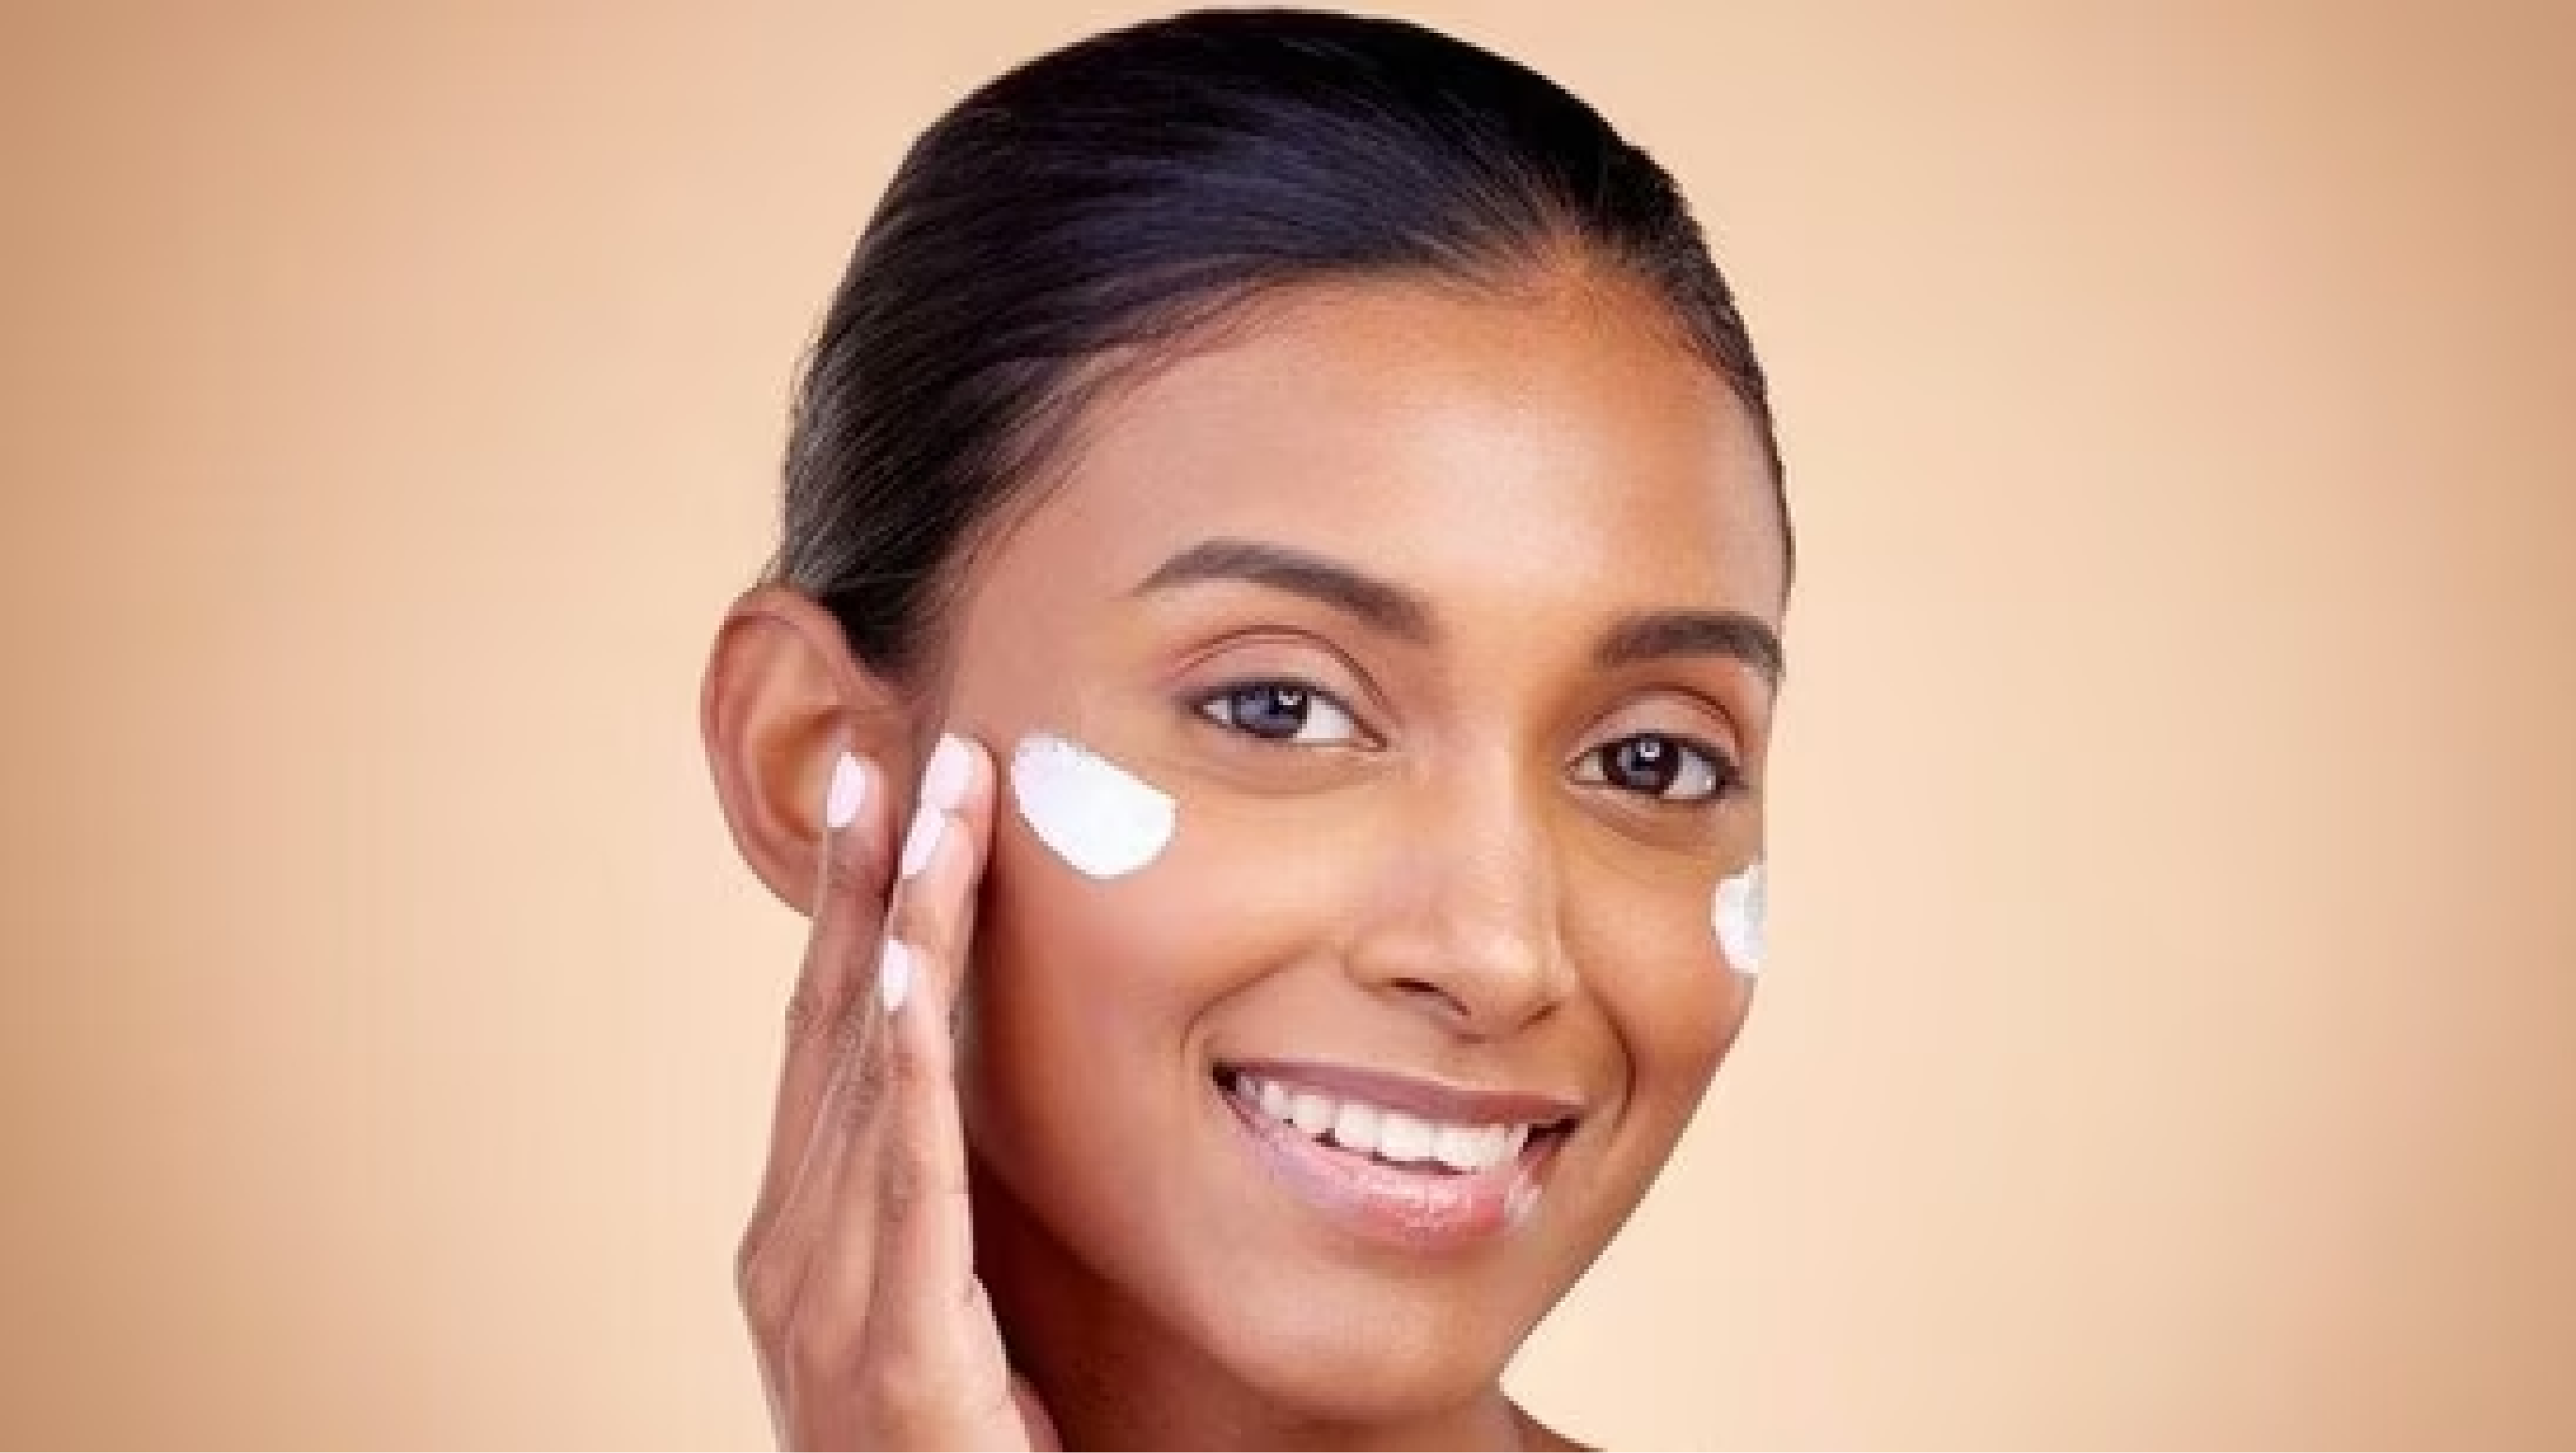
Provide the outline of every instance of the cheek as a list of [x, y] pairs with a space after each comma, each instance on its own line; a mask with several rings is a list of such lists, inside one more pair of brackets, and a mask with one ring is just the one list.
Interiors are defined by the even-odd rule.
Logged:
[[1152, 1192], [1158, 1158], [1138, 1152], [1187, 1134], [1187, 1116], [1205, 1109], [1188, 1068], [1191, 1025], [1215, 985], [1208, 981], [1210, 923], [1187, 909], [1188, 899], [1163, 887], [1184, 869], [1169, 856], [1125, 878], [1093, 879], [1071, 869], [1008, 809], [998, 818], [981, 896], [963, 1013], [959, 1073], [968, 1133], [978, 1153], [1029, 1207], [1071, 1244], [1094, 1249], [1119, 1241], [1120, 1206]]
[[1731, 1046], [1750, 1008], [1754, 978], [1747, 972], [1745, 910], [1728, 904], [1743, 888], [1711, 887], [1704, 876], [1685, 882], [1647, 884], [1626, 880], [1595, 885], [1570, 919], [1576, 938], [1570, 949], [1586, 971], [1587, 986], [1628, 1054], [1634, 1111], [1669, 1127], [1675, 1135]]
[[1351, 904], [1350, 861], [1281, 849], [1277, 835], [1182, 802], [1169, 844], [1141, 868], [1119, 875], [1091, 875], [1072, 867], [1039, 830], [1018, 817], [998, 822], [977, 930], [978, 993], [985, 1013], [1013, 1021], [1019, 1034], [1101, 1046], [1155, 1041], [1162, 1054], [1186, 1051], [1206, 1012], [1323, 947]]
[[1030, 1105], [1096, 1103], [1102, 1095], [1151, 1084], [1159, 1098], [1163, 1080], [1146, 1059], [1173, 1057], [1201, 1003], [1218, 991], [1209, 934], [1223, 932], [1223, 921], [1191, 912], [1188, 861], [1167, 855], [1146, 869], [1118, 877], [1094, 878], [1073, 870], [1020, 819], [998, 820], [978, 911], [969, 1010], [976, 1030], [978, 1078]]
[[1200, 1234], [1211, 1209], [1205, 1157], [1167, 1151], [1207, 1143], [1212, 1129], [1233, 1133], [1209, 1070], [1217, 1024], [1240, 1025], [1248, 994], [1313, 945], [1333, 884], [1304, 865], [1317, 855], [1283, 850], [1279, 836], [1181, 799], [1168, 842], [1149, 862], [1124, 874], [1094, 876], [1071, 865], [1009, 800], [1000, 804], [978, 914], [958, 1068], [968, 1134], [980, 1160], [1056, 1238], [1104, 1275], [1174, 1309], [1194, 1305], [1189, 1288], [1232, 1285], [1225, 1244]]
[[[1206, 1059], [1200, 1039], [1210, 1010], [1311, 947], [1314, 929], [1334, 916], [1318, 909], [1311, 854], [1282, 852], [1277, 836], [1173, 797], [1109, 760], [1057, 739], [1032, 737], [1013, 753], [979, 905], [969, 1003], [969, 1094], [984, 1106], [983, 1124], [1023, 1153], [1052, 1161], [1085, 1125], [1122, 1124], [1130, 1137], [1193, 1110]], [[1094, 1113], [1059, 1126], [1066, 1105], [1105, 1110], [1104, 1099], [1118, 1100], [1117, 1114]]]
[[1248, 816], [1204, 800], [1184, 803], [1128, 767], [1065, 738], [1033, 732], [1012, 753], [994, 851], [1002, 914], [1038, 954], [1071, 962], [1106, 961], [1118, 965], [1099, 980], [1078, 967], [1058, 970], [1115, 993], [1131, 979], [1136, 995], [1185, 1011], [1293, 960], [1344, 915], [1354, 853], [1318, 854], [1287, 845], [1327, 841], [1271, 816]]
[[994, 1052], [979, 1056], [979, 1078], [1032, 1104], [1078, 1083], [1093, 1063], [1178, 1034], [1199, 991], [1193, 968], [1205, 958], [1193, 950], [1199, 928], [1173, 906], [1190, 901], [1164, 885], [1174, 872], [1164, 861], [1177, 826], [1177, 805], [1167, 793], [1062, 737], [1034, 733], [1020, 741], [1005, 763], [976, 935], [972, 1015], [979, 1042]]

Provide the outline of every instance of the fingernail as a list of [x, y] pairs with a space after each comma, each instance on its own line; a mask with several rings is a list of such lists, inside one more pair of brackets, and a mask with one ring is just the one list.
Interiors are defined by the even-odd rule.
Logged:
[[964, 798], [972, 770], [967, 748], [955, 736], [943, 735], [925, 767], [920, 793], [920, 799], [943, 812], [956, 810]]
[[854, 819], [864, 801], [866, 784], [864, 771], [858, 761], [847, 751], [843, 751], [836, 762], [827, 795], [826, 820], [829, 829], [836, 832], [848, 826]]
[[913, 974], [912, 950], [900, 940], [889, 938], [883, 944], [878, 973], [880, 998], [886, 1012], [890, 1014], [898, 1011], [908, 995]]
[[899, 862], [900, 877], [907, 881], [916, 877], [929, 863], [943, 832], [946, 813], [927, 800], [919, 804], [906, 836]]

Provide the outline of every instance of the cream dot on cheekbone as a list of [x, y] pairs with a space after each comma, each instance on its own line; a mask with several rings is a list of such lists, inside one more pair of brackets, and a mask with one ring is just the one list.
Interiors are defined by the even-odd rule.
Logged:
[[1040, 841], [1075, 870], [1096, 879], [1118, 878], [1142, 869], [1161, 855], [1173, 836], [1176, 814], [1175, 799], [1120, 767], [1064, 738], [1040, 733], [1023, 738], [1014, 751], [1008, 776], [1020, 815]]
[[1737, 973], [1749, 978], [1760, 974], [1766, 945], [1766, 894], [1764, 864], [1758, 861], [1718, 883], [1712, 907], [1712, 922], [1722, 953]]

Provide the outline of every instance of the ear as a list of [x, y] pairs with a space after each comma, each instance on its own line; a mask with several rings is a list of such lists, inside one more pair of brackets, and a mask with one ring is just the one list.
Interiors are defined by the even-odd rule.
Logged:
[[824, 802], [839, 740], [872, 764], [882, 782], [907, 780], [915, 750], [908, 699], [898, 688], [856, 660], [836, 619], [814, 599], [786, 585], [764, 584], [747, 591], [729, 609], [718, 630], [701, 689], [701, 729], [721, 806], [737, 850], [778, 899], [810, 917], [815, 889]]

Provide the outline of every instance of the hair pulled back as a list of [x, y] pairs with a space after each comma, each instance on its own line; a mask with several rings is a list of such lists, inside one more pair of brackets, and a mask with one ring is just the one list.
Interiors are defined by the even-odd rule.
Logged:
[[1386, 274], [1500, 290], [1571, 257], [1623, 271], [1664, 304], [1683, 344], [1715, 370], [1753, 417], [1779, 491], [1783, 476], [1765, 381], [1736, 305], [1673, 178], [1585, 103], [1523, 64], [1410, 22], [1297, 9], [1197, 10], [1096, 35], [1030, 60], [970, 93], [915, 140], [861, 235], [801, 373], [786, 458], [783, 540], [764, 577], [802, 590], [834, 614], [855, 654], [873, 669], [903, 679], [936, 651], [942, 592], [973, 532], [1036, 490], [1092, 398], [1264, 296], [1296, 284]]

